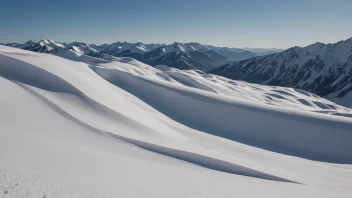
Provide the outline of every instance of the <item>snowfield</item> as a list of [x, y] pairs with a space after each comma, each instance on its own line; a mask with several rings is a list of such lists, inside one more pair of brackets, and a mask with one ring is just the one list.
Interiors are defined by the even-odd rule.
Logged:
[[155, 68], [130, 58], [118, 58], [108, 57], [104, 60], [83, 55], [76, 51], [65, 51], [57, 56], [32, 52], [0, 45], [0, 197], [215, 197], [352, 197], [352, 110], [307, 92], [295, 89], [260, 85], [237, 81], [195, 70], [179, 70], [160, 65]]

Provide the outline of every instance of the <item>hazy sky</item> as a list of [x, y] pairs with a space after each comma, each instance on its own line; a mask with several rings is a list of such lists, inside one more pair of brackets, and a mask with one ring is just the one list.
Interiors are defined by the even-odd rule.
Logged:
[[220, 46], [241, 47], [287, 48], [293, 46], [304, 46], [318, 41], [328, 43], [346, 39], [352, 37], [352, 0], [113, 0], [0, 0], [0, 42], [23, 42], [29, 40], [37, 41], [46, 38], [64, 42], [78, 41], [99, 44], [120, 41], [152, 43], [160, 43], [187, 42], [192, 41]]

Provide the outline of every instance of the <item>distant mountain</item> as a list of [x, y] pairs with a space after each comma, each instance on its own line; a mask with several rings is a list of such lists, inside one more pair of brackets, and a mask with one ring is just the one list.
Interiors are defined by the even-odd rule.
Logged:
[[257, 54], [258, 55], [267, 55], [276, 53], [284, 51], [283, 49], [271, 48], [241, 48], [244, 50], [250, 51]]
[[115, 42], [117, 43], [98, 45], [93, 45], [95, 44], [90, 45], [90, 46], [99, 51], [102, 52], [115, 56], [119, 56], [121, 54], [135, 53], [139, 54], [143, 54], [147, 52], [151, 51], [162, 46], [164, 46], [164, 44], [149, 44], [137, 43], [119, 42]]
[[247, 51], [235, 48], [222, 48], [196, 43], [180, 43], [176, 42], [170, 45], [158, 44], [128, 43], [126, 42], [122, 43], [119, 42], [111, 44], [106, 44], [99, 46], [91, 45], [96, 49], [102, 53], [108, 54], [117, 57], [131, 57], [143, 62], [154, 66], [157, 65], [165, 65], [180, 69], [199, 69], [204, 71], [208, 71], [222, 65], [234, 60], [242, 60], [251, 57], [256, 56], [257, 54]]
[[225, 63], [229, 62], [229, 60], [218, 52], [211, 49], [203, 45], [196, 43], [186, 43], [184, 44], [175, 42], [173, 44], [160, 47], [144, 54], [144, 59], [139, 60], [151, 65], [165, 65], [176, 68], [181, 69], [199, 69], [204, 71], [208, 71], [217, 67]]
[[5, 44], [5, 45], [37, 52], [54, 54], [60, 56], [69, 50], [79, 53], [95, 57], [109, 59], [111, 56], [116, 57], [130, 57], [153, 66], [160, 65], [165, 65], [180, 69], [199, 69], [205, 71], [209, 71], [232, 61], [236, 61], [245, 59], [260, 55], [264, 52], [254, 52], [237, 48], [218, 47], [191, 42], [192, 43], [180, 43], [176, 42], [170, 45], [162, 44], [150, 44], [121, 42], [117, 42], [110, 44], [97, 45], [93, 44], [87, 44], [79, 42], [75, 42], [67, 44], [46, 39], [38, 42], [29, 41], [23, 44], [13, 43]]
[[210, 72], [212, 73], [234, 79], [261, 84], [282, 86], [302, 89], [333, 100], [344, 105], [352, 106], [352, 38], [332, 44], [316, 43], [303, 48], [299, 47], [293, 47], [279, 53], [251, 58], [244, 60], [229, 63]]

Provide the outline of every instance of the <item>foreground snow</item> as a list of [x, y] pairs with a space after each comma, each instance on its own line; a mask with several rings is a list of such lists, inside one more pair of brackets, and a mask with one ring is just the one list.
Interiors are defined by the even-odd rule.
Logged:
[[72, 51], [61, 55], [67, 59], [50, 55], [30, 52], [8, 47], [0, 46], [0, 197], [350, 197], [352, 190], [352, 148], [352, 127], [351, 110], [300, 90], [263, 86], [234, 81], [196, 71], [181, 71], [161, 66], [157, 69], [128, 58], [120, 58], [112, 60], [102, 60], [80, 55]]

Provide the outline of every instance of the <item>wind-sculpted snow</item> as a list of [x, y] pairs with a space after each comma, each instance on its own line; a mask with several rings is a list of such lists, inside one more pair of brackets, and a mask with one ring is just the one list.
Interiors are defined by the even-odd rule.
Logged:
[[351, 194], [352, 169], [351, 138], [352, 125], [351, 110], [304, 91], [292, 89], [257, 85], [228, 79], [196, 70], [181, 71], [163, 66], [152, 67], [130, 58], [113, 58], [105, 60], [82, 55], [72, 50], [61, 54], [65, 59], [54, 55], [34, 53], [0, 45], [0, 195], [16, 197], [233, 197], [347, 197]]
[[[352, 155], [343, 151], [347, 149], [352, 149], [350, 142], [352, 125], [352, 120], [347, 118], [331, 117], [308, 112], [297, 111], [288, 108], [284, 109], [250, 103], [235, 97], [224, 97], [212, 94], [214, 92], [204, 92], [186, 87], [182, 87], [140, 76], [136, 76], [137, 72], [130, 73], [109, 67], [107, 68], [98, 67], [94, 70], [100, 75], [116, 85], [135, 95], [169, 117], [189, 127], [214, 135], [273, 151], [305, 158], [331, 162], [352, 163]], [[278, 93], [277, 96], [285, 98]], [[319, 98], [314, 98], [314, 100], [319, 100]], [[283, 106], [283, 102], [279, 105]]]
[[76, 94], [80, 94], [79, 90], [75, 89], [72, 85], [61, 79], [53, 74], [46, 71], [33, 65], [27, 63], [13, 58], [5, 55], [0, 55], [1, 62], [0, 65], [0, 76], [8, 79], [26, 84], [50, 91], [67, 93]]

